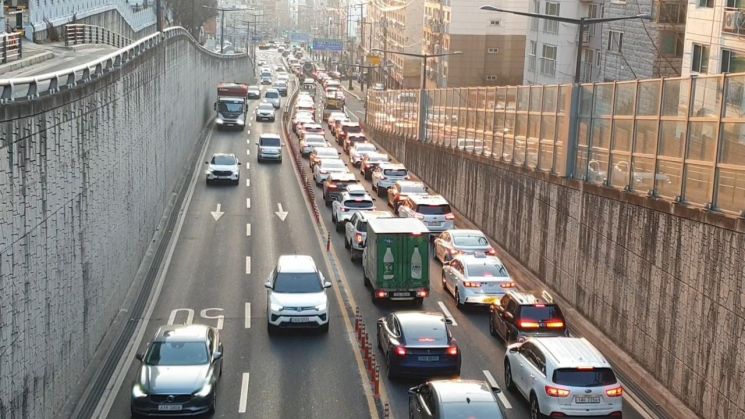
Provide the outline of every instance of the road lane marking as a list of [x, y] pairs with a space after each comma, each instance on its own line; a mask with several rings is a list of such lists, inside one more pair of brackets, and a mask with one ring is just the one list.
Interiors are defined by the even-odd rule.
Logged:
[[249, 382], [249, 373], [245, 372], [242, 376], [242, 380], [240, 397], [239, 404], [238, 413], [246, 413]]
[[250, 187], [250, 180], [248, 177], [246, 180], [246, 187]]
[[456, 326], [458, 325], [456, 321], [451, 314], [445, 305], [442, 301], [438, 301], [437, 303], [446, 318], [450, 319], [452, 322], [452, 326]]
[[[487, 381], [492, 388], [500, 388], [494, 377], [492, 375], [489, 370], [482, 370], [483, 373]], [[497, 394], [505, 409], [512, 409], [511, 405], [501, 389]]]
[[225, 311], [221, 308], [207, 308], [200, 311], [200, 316], [205, 319], [217, 320], [216, 328], [219, 330], [223, 330], [224, 320], [224, 314], [211, 315], [207, 313], [210, 311], [217, 311], [221, 312]]
[[250, 169], [250, 163], [248, 162], [246, 162], [246, 170]]
[[245, 269], [247, 275], [250, 275], [251, 273], [251, 258], [250, 256], [246, 256]]
[[179, 308], [171, 311], [169, 317], [167, 325], [171, 326], [175, 324], [176, 317], [180, 311], [185, 311], [187, 314], [186, 322], [179, 324], [190, 325], [193, 323], [194, 313], [194, 309], [184, 308]]
[[244, 325], [246, 329], [251, 328], [251, 303], [247, 302], [246, 304], [245, 302], [245, 321]]
[[246, 206], [249, 210], [251, 207], [251, 200], [252, 199], [248, 198], [246, 200]]
[[246, 225], [246, 236], [251, 236], [251, 225], [252, 224], [248, 223]]

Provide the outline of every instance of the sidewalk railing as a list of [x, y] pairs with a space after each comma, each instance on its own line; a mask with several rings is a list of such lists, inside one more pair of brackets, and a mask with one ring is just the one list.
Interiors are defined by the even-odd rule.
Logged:
[[65, 27], [65, 46], [92, 44], [104, 44], [116, 47], [121, 48], [132, 43], [132, 40], [121, 35], [99, 26], [83, 24], [67, 24]]
[[617, 189], [636, 194], [745, 218], [745, 73], [601, 83], [433, 89], [428, 90], [368, 91], [367, 123], [371, 128], [410, 140], [417, 140], [484, 156], [508, 164]]
[[16, 32], [14, 33], [0, 34], [0, 63], [6, 63], [10, 61], [22, 59], [22, 40], [23, 38], [21, 32]]

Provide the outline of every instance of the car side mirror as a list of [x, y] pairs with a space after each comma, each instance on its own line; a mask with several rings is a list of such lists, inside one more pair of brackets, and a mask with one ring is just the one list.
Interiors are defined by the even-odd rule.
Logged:
[[332, 283], [328, 281], [325, 281], [323, 284], [324, 288], [330, 288], [332, 285]]
[[452, 325], [453, 324], [453, 320], [451, 318], [447, 317], [445, 319], [445, 323], [449, 325]]
[[272, 285], [271, 281], [266, 281], [264, 285], [266, 289], [272, 289]]
[[222, 359], [223, 355], [224, 354], [220, 351], [217, 351], [213, 353], [213, 359], [216, 361]]
[[241, 162], [238, 162], [237, 165], [241, 165]]
[[517, 353], [518, 351], [518, 347], [510, 347], [508, 351], [511, 353]]
[[513, 314], [507, 311], [502, 311], [503, 316], [508, 319], [513, 319]]
[[217, 103], [216, 101], [213, 105], [213, 109], [216, 110], [217, 108]]
[[145, 356], [141, 353], [137, 353], [135, 356], [136, 359], [142, 362], [144, 357]]
[[209, 162], [207, 161], [203, 162], [206, 164], [209, 164]]

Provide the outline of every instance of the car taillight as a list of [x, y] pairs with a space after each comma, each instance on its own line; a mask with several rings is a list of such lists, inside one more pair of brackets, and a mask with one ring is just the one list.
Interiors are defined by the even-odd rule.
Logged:
[[486, 253], [489, 255], [496, 255], [496, 253], [495, 249], [494, 249], [490, 247], [487, 251]]
[[408, 175], [403, 178], [408, 180], [412, 178]]
[[454, 220], [455, 218], [455, 217], [451, 212], [450, 214], [446, 214], [445, 217], [446, 220]]
[[359, 233], [358, 232], [355, 236], [355, 240], [359, 243], [362, 243], [363, 239], [362, 235]]
[[454, 345], [452, 345], [448, 347], [447, 352], [448, 355], [454, 356], [458, 355], [458, 347]]
[[377, 299], [378, 298], [385, 298], [387, 295], [387, 293], [388, 292], [380, 290], [382, 291], [376, 291], [375, 295]]
[[532, 329], [539, 328], [539, 323], [534, 321], [528, 321], [522, 320], [518, 322], [518, 326], [522, 329]]
[[560, 320], [550, 320], [546, 322], [546, 327], [549, 328], [563, 328], [564, 326], [564, 322]]
[[545, 388], [546, 395], [550, 397], [565, 397], [569, 396], [570, 392], [569, 390], [546, 385]]
[[619, 397], [623, 395], [623, 388], [620, 386], [614, 388], [608, 389], [605, 392], [608, 397]]
[[337, 185], [336, 184], [328, 183], [327, 186], [329, 189], [336, 189], [337, 187]]
[[341, 207], [343, 208], [339, 209], [343, 212], [347, 212], [348, 210], [348, 208]]
[[417, 297], [419, 297], [424, 298], [428, 296], [428, 291], [426, 290], [419, 290], [421, 291], [417, 291]]
[[407, 352], [406, 348], [402, 346], [396, 346], [394, 352], [396, 355], [401, 356], [406, 356]]
[[320, 170], [320, 172], [319, 170], [320, 174], [328, 174], [328, 171], [326, 170]]
[[516, 286], [514, 282], [504, 282], [500, 284], [501, 289], [502, 288], [515, 288], [515, 286]]
[[383, 175], [383, 176], [380, 177], [381, 180], [386, 180], [387, 178], [387, 177]]
[[464, 281], [463, 283], [464, 287], [469, 288], [473, 288], [480, 287], [480, 283], [478, 282]]

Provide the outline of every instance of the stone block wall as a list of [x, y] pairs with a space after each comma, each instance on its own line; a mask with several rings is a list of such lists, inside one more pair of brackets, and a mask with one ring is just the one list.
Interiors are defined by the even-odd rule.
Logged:
[[188, 37], [178, 36], [161, 43], [116, 71], [76, 88], [28, 102], [0, 105], [0, 418], [51, 418], [65, 401], [70, 388], [74, 388], [121, 305], [179, 178], [191, 174], [189, 158], [200, 143], [200, 133], [212, 116], [216, 85], [219, 81], [248, 79], [249, 63], [246, 57], [220, 58], [196, 46]]
[[463, 214], [481, 228], [546, 284], [556, 291], [699, 416], [714, 419], [745, 418], [745, 310], [745, 220], [736, 220], [583, 183], [549, 176], [443, 147], [398, 139], [382, 133], [372, 133], [373, 138], [447, 199]]

